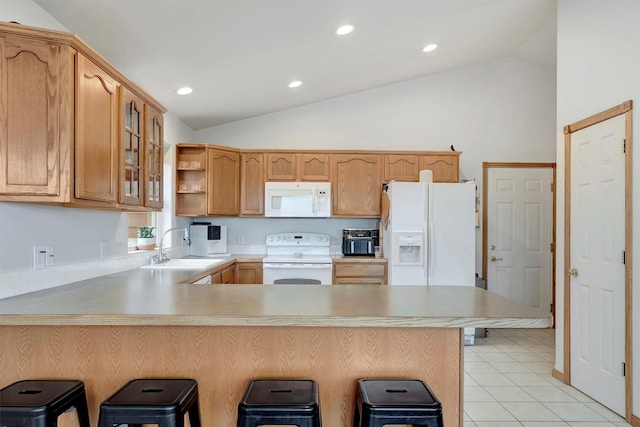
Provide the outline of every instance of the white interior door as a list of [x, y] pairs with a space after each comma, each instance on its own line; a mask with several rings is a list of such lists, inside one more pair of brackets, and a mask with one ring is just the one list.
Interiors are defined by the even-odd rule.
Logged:
[[571, 384], [612, 410], [624, 416], [625, 410], [625, 383], [621, 366], [624, 361], [625, 307], [625, 267], [623, 261], [623, 252], [625, 248], [625, 155], [623, 151], [623, 143], [625, 136], [625, 116], [621, 115], [571, 134], [570, 159], [570, 265], [573, 272], [569, 282], [570, 290]]
[[551, 297], [553, 281], [552, 272], [552, 229], [553, 214], [552, 203], [553, 199], [551, 186], [553, 177], [553, 170], [547, 167], [533, 168], [510, 168], [497, 167], [488, 169], [487, 192], [487, 249], [487, 289], [528, 306], [551, 310]]

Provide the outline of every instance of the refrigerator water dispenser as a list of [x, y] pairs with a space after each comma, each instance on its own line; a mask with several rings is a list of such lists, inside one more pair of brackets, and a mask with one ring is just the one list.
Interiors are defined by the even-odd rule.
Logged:
[[397, 232], [393, 234], [393, 246], [394, 256], [392, 256], [395, 265], [419, 265], [423, 264], [424, 255], [423, 254], [423, 233], [421, 232]]

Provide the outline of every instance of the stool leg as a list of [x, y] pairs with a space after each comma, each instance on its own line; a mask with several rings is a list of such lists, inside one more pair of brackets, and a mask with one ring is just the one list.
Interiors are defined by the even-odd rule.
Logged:
[[199, 408], [198, 399], [195, 400], [195, 401], [188, 410], [189, 420], [190, 426], [193, 427], [201, 427], [201, 423], [199, 413]]
[[76, 411], [78, 419], [79, 425], [81, 427], [91, 427], [90, 422], [87, 401], [84, 395], [80, 398], [78, 398], [74, 404]]

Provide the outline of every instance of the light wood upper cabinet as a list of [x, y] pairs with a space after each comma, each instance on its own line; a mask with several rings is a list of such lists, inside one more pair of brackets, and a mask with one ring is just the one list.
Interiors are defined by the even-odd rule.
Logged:
[[240, 180], [240, 193], [241, 203], [240, 214], [244, 216], [259, 216], [264, 214], [264, 155], [261, 153], [244, 153], [240, 155], [241, 160], [240, 171], [241, 175]]
[[[146, 192], [145, 176], [146, 156], [143, 152], [145, 145], [144, 105], [153, 105], [155, 113], [165, 110], [74, 35], [0, 22], [0, 200], [50, 203], [89, 208], [116, 210], [148, 210], [161, 208], [161, 184], [154, 187], [154, 203], [145, 203], [143, 197]], [[160, 168], [153, 172], [153, 180], [162, 183], [162, 114], [158, 113], [155, 120], [161, 126], [154, 131], [154, 144], [159, 142]]]
[[267, 177], [267, 181], [296, 181], [296, 154], [291, 152], [286, 152], [284, 153], [266, 153]]
[[120, 203], [132, 206], [142, 206], [144, 202], [144, 196], [143, 191], [144, 184], [143, 175], [145, 155], [144, 154], [144, 139], [143, 135], [144, 127], [144, 104], [142, 100], [130, 91], [123, 88], [121, 97], [122, 101], [121, 109], [123, 116], [123, 120], [122, 133], [120, 141], [120, 173], [119, 177], [120, 183], [119, 199]]
[[25, 201], [37, 201], [39, 196], [45, 196], [46, 200], [63, 202], [68, 200], [69, 163], [64, 161], [69, 155], [70, 129], [64, 115], [69, 113], [67, 100], [70, 96], [68, 48], [59, 44], [13, 37], [0, 37], [0, 195], [26, 196]]
[[79, 53], [77, 59], [76, 125], [75, 156], [75, 198], [94, 201], [115, 203], [117, 199], [118, 167], [118, 91], [119, 83], [105, 71]]
[[300, 172], [300, 181], [330, 181], [330, 165], [329, 154], [325, 153], [300, 153], [297, 158], [298, 168]]
[[265, 154], [267, 172], [266, 181], [329, 181], [330, 168], [329, 153], [314, 153], [304, 152], [300, 153], [292, 152], [269, 152]]
[[227, 151], [210, 148], [208, 149], [207, 170], [207, 198], [208, 204], [207, 215], [228, 215], [233, 216], [239, 214], [239, 170], [240, 160], [238, 152]]
[[332, 159], [332, 186], [333, 216], [380, 217], [380, 204], [383, 168], [381, 155], [353, 154], [333, 154]]
[[143, 175], [145, 184], [144, 193], [144, 206], [155, 209], [162, 209], [163, 205], [163, 175], [164, 141], [163, 137], [164, 125], [163, 115], [149, 105], [145, 105], [145, 123], [144, 138], [145, 142], [144, 147], [144, 164], [145, 166]]
[[419, 174], [419, 159], [418, 155], [402, 154], [385, 154], [385, 165], [384, 181], [388, 182], [392, 180], [401, 181], [417, 181]]
[[176, 201], [175, 214], [179, 216], [204, 216], [207, 212], [207, 178], [206, 174], [207, 154], [206, 146], [202, 145], [188, 144], [178, 144], [176, 147]]
[[420, 156], [420, 170], [430, 169], [433, 173], [433, 182], [459, 182], [459, 157], [461, 152], [453, 152], [435, 153], [426, 154]]
[[433, 182], [459, 182], [459, 157], [462, 152], [410, 152], [408, 153], [389, 153], [385, 154], [384, 177], [384, 181], [388, 182], [392, 180], [401, 181], [419, 181], [419, 171], [428, 169], [432, 171], [433, 175]]

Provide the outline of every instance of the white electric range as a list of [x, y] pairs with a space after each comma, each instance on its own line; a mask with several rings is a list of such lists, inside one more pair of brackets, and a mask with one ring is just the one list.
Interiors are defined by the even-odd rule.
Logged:
[[263, 284], [315, 284], [330, 285], [332, 281], [332, 260], [330, 254], [330, 236], [325, 234], [311, 233], [279, 233], [268, 235], [266, 239], [266, 255], [263, 259]]

